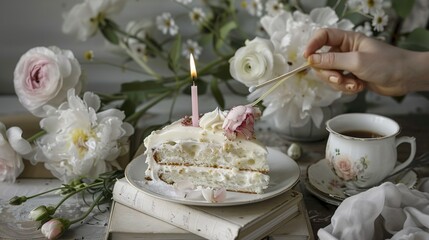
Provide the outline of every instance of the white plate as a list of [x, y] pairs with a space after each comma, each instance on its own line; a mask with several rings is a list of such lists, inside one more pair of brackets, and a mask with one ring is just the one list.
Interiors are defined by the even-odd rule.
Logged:
[[[354, 194], [357, 193], [355, 190], [347, 188], [343, 180], [338, 177], [334, 172], [327, 159], [322, 159], [309, 166], [307, 170], [307, 189], [317, 197], [326, 202], [336, 205], [347, 197], [346, 192]], [[395, 178], [386, 180], [388, 181], [398, 183], [402, 183], [407, 186], [411, 188], [415, 186], [418, 180], [417, 174], [413, 171], [411, 171], [402, 176], [401, 175], [399, 179]]]
[[204, 198], [196, 199], [183, 198], [175, 195], [173, 187], [170, 185], [153, 183], [153, 181], [148, 181], [144, 179], [144, 173], [147, 167], [145, 160], [145, 156], [141, 155], [133, 160], [125, 169], [125, 175], [128, 182], [133, 186], [145, 193], [154, 197], [169, 201], [188, 205], [209, 206], [225, 206], [240, 205], [262, 201], [278, 195], [290, 189], [298, 182], [300, 175], [300, 169], [296, 162], [283, 153], [272, 148], [268, 148], [268, 161], [270, 169], [269, 175], [270, 177], [270, 182], [268, 188], [261, 194], [255, 194], [232, 192], [227, 192], [225, 201], [218, 203], [213, 203], [207, 202]]

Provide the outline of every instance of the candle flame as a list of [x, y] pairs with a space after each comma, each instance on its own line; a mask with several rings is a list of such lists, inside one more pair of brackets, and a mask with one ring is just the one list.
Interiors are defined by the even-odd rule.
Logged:
[[197, 78], [197, 74], [195, 64], [194, 58], [191, 52], [190, 57], [190, 65], [191, 77], [193, 81]]

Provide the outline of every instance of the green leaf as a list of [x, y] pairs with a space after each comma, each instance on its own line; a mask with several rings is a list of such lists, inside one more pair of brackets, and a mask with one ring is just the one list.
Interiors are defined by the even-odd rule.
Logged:
[[128, 116], [132, 115], [134, 113], [137, 106], [135, 102], [129, 99], [126, 99], [123, 103], [120, 108], [123, 112], [124, 110], [125, 115]]
[[229, 63], [230, 62], [226, 61], [224, 63], [216, 67], [213, 71], [212, 75], [220, 79], [225, 80], [231, 79], [232, 77], [230, 73], [230, 68]]
[[106, 39], [107, 40], [113, 44], [118, 45], [119, 43], [119, 38], [115, 31], [116, 26], [117, 27], [115, 23], [107, 19], [105, 19], [104, 24], [100, 24], [99, 27], [99, 28], [103, 35]]
[[415, 2], [415, 0], [392, 0], [392, 6], [393, 8], [400, 17], [405, 18], [409, 15], [412, 9]]
[[121, 84], [121, 92], [136, 91], [144, 91], [157, 90], [161, 89], [165, 90], [166, 88], [161, 82], [153, 80], [148, 80], [146, 81], [139, 81], [129, 82]]
[[225, 102], [222, 93], [219, 88], [218, 83], [218, 78], [217, 80], [216, 78], [212, 80], [210, 86], [212, 94], [214, 97], [217, 103], [220, 107], [222, 109], [226, 108], [225, 107]]
[[418, 51], [429, 51], [429, 31], [425, 29], [421, 28], [418, 28], [414, 30], [406, 37], [397, 42], [399, 47], [411, 50]]
[[[237, 28], [237, 23], [234, 21], [230, 21], [223, 25], [219, 30], [219, 34], [218, 38], [215, 38], [215, 45], [216, 49], [221, 49], [226, 40], [228, 35], [233, 29]], [[216, 36], [215, 34], [214, 36]]]
[[182, 45], [181, 35], [179, 34], [177, 34], [177, 36], [175, 40], [169, 53], [169, 57], [168, 64], [169, 67], [174, 73], [175, 71], [176, 73], [180, 66], [180, 63], [179, 63]]

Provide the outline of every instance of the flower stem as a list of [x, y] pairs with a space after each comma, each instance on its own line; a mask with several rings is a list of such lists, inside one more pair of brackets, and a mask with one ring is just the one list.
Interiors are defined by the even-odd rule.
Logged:
[[34, 141], [45, 134], [46, 134], [46, 131], [42, 130], [43, 131], [40, 131], [34, 135], [27, 139], [27, 141], [31, 143], [32, 142]]
[[78, 218], [74, 220], [72, 220], [71, 219], [70, 224], [73, 224], [83, 220], [84, 219], [91, 213], [95, 206], [97, 206], [100, 201], [104, 196], [103, 193], [100, 193], [99, 195], [94, 201], [86, 212], [85, 214]]
[[158, 74], [143, 61], [133, 53], [129, 49], [128, 47], [121, 43], [120, 45], [133, 60], [140, 66], [149, 74], [155, 78], [159, 80], [163, 78]]
[[104, 184], [103, 182], [99, 182], [91, 184], [90, 184], [73, 192], [70, 193], [61, 199], [61, 200], [54, 209], [54, 212], [60, 207], [62, 203], [63, 203], [69, 198], [75, 194], [87, 189], [91, 187], [98, 186]]

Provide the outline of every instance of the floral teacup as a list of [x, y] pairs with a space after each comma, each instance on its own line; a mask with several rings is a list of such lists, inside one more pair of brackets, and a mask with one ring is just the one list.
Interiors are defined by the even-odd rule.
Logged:
[[[342, 114], [327, 121], [326, 126], [329, 133], [325, 154], [331, 165], [335, 174], [345, 181], [346, 187], [369, 187], [377, 184], [388, 175], [397, 172], [407, 166], [414, 159], [416, 148], [415, 137], [402, 137], [396, 138], [400, 131], [398, 123], [391, 119], [383, 116], [373, 114], [361, 113], [352, 113], [350, 114]], [[411, 147], [410, 155], [405, 161], [397, 165], [397, 146], [403, 143], [409, 143]]]

